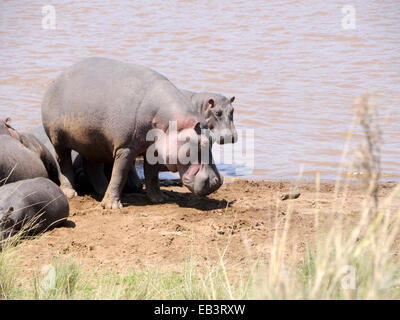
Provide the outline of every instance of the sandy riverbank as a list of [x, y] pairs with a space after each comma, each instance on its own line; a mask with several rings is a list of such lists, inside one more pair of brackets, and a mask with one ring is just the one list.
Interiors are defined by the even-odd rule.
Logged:
[[[288, 235], [287, 250], [288, 257], [298, 260], [302, 258], [307, 243], [312, 243], [318, 231], [323, 231], [322, 227], [316, 228], [315, 215], [318, 211], [321, 222], [335, 219], [335, 212], [343, 212], [348, 222], [346, 226], [351, 227], [352, 221], [357, 221], [359, 208], [364, 198], [362, 189], [358, 183], [351, 183], [345, 197], [342, 187], [337, 199], [334, 194], [335, 185], [333, 181], [322, 182], [319, 194], [314, 182], [302, 182], [297, 185], [292, 181], [252, 181], [241, 179], [231, 179], [226, 182], [221, 189], [207, 198], [201, 199], [191, 194], [183, 187], [163, 187], [164, 191], [172, 198], [168, 203], [154, 205], [149, 202], [144, 194], [125, 195], [123, 199], [125, 207], [122, 211], [101, 209], [97, 200], [90, 196], [79, 196], [70, 201], [70, 217], [65, 226], [50, 231], [35, 239], [24, 241], [15, 249], [26, 272], [39, 270], [58, 256], [72, 257], [81, 262], [83, 267], [92, 270], [110, 270], [121, 273], [133, 270], [152, 269], [175, 269], [187, 261], [195, 261], [197, 267], [202, 269], [217, 262], [223, 250], [227, 248], [224, 258], [227, 264], [238, 270], [260, 257], [268, 261], [275, 231], [283, 228], [285, 220], [290, 216], [291, 221]], [[389, 182], [380, 185], [380, 197], [388, 196], [396, 184]], [[299, 199], [282, 201], [281, 195], [288, 192], [301, 192]], [[293, 206], [292, 214], [288, 214], [290, 206]], [[391, 204], [400, 207], [399, 203]]]

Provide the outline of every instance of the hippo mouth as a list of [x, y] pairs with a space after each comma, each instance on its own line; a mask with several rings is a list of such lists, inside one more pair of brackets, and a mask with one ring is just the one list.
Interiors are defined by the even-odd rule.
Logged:
[[202, 166], [201, 164], [192, 164], [185, 173], [182, 178], [182, 183], [192, 191], [193, 191], [193, 185], [195, 177], [200, 170]]
[[214, 141], [221, 145], [226, 144], [236, 143], [238, 139], [238, 137], [237, 133], [235, 129], [222, 129], [213, 133], [214, 137]]
[[193, 194], [200, 196], [205, 196], [213, 192], [219, 188], [223, 184], [223, 179], [218, 172], [214, 175], [212, 171], [204, 164], [192, 164], [185, 173], [182, 178], [183, 185], [187, 187]]

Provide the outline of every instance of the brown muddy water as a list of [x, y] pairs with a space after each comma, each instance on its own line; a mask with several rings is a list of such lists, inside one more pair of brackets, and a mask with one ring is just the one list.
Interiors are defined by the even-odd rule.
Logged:
[[[254, 129], [254, 170], [241, 170], [240, 158], [235, 159], [234, 166], [221, 164], [220, 168], [227, 174], [269, 179], [294, 178], [303, 166], [305, 175], [311, 177], [319, 170], [322, 178], [330, 179], [336, 176], [346, 136], [354, 113], [353, 100], [364, 92], [376, 93], [380, 125], [383, 132], [382, 167], [385, 179], [400, 179], [400, 1], [318, 1], [164, 1], [0, 1], [0, 7], [0, 117], [11, 116], [17, 129], [28, 129], [40, 123], [40, 104], [47, 84], [69, 65], [89, 56], [102, 56], [147, 65], [165, 75], [180, 88], [220, 92], [227, 96], [235, 96], [235, 121], [238, 129]], [[45, 5], [53, 5], [56, 13], [56, 30], [43, 28], [42, 20], [46, 13], [41, 11]], [[353, 5], [355, 10], [355, 30], [342, 25], [343, 5]], [[357, 131], [350, 150], [357, 148], [360, 137]], [[217, 145], [214, 153], [221, 151]], [[246, 167], [253, 167], [250, 160]]]

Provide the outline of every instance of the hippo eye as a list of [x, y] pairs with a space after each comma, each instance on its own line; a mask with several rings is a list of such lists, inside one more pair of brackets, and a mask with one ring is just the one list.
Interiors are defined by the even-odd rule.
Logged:
[[219, 111], [215, 111], [217, 112], [215, 113], [217, 117], [221, 117], [222, 115], [222, 111], [221, 110], [217, 110]]

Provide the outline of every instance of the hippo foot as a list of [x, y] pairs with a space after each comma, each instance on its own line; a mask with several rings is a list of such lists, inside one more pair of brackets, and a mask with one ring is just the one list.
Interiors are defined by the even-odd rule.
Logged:
[[77, 196], [77, 192], [73, 189], [69, 187], [61, 187], [61, 189], [67, 198], [70, 199], [76, 196]]
[[120, 200], [111, 196], [108, 196], [106, 195], [101, 203], [102, 208], [107, 209], [122, 209], [123, 207], [123, 206]]
[[169, 199], [169, 197], [161, 191], [155, 192], [157, 191], [148, 191], [147, 194], [147, 196], [152, 203], [162, 203]]

